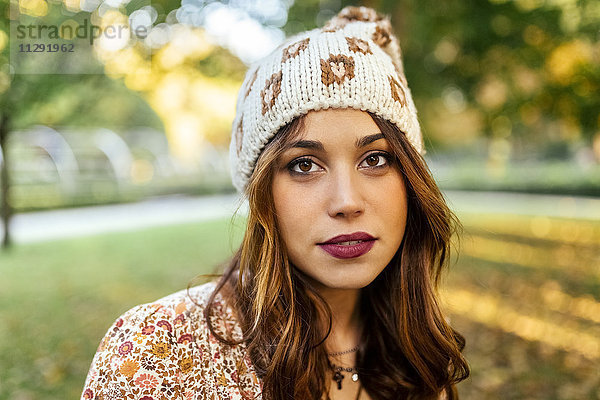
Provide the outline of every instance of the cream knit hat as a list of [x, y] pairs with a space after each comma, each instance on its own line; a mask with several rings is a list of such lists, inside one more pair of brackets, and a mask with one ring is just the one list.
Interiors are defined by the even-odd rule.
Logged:
[[268, 56], [251, 66], [248, 71], [238, 97], [230, 147], [231, 180], [238, 191], [243, 192], [254, 169], [257, 160], [264, 147], [281, 128], [295, 118], [310, 111], [331, 108], [352, 108], [371, 112], [397, 125], [418, 152], [423, 153], [423, 145], [416, 109], [404, 75], [399, 46], [388, 19], [365, 7], [346, 7], [322, 28], [301, 33], [288, 39]]

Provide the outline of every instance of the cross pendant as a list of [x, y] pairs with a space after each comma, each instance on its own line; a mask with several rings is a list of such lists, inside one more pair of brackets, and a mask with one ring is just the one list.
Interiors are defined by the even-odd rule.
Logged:
[[344, 377], [344, 376], [340, 371], [336, 371], [334, 374], [333, 379], [337, 382], [337, 386], [338, 390], [341, 390], [342, 386], [342, 381]]

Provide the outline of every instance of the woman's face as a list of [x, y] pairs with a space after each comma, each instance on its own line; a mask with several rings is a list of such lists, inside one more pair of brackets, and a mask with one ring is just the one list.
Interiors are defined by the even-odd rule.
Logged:
[[277, 222], [290, 262], [311, 278], [318, 287], [353, 289], [365, 287], [377, 277], [390, 261], [399, 247], [404, 234], [407, 214], [407, 201], [405, 188], [401, 174], [394, 164], [390, 146], [368, 113], [352, 109], [330, 109], [310, 112], [305, 118], [304, 126], [292, 146], [283, 153], [278, 160], [272, 186]]

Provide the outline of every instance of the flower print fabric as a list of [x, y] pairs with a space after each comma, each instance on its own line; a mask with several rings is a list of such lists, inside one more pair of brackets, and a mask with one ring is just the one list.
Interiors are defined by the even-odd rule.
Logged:
[[[209, 331], [204, 315], [204, 309], [216, 285], [213, 281], [201, 286], [178, 292], [152, 303], [144, 304], [133, 308], [115, 321], [102, 340], [94, 357], [81, 396], [82, 400], [118, 400], [122, 399], [145, 400], [233, 400], [252, 399], [261, 400], [262, 383], [257, 376], [244, 345], [228, 346], [218, 341]], [[215, 301], [211, 319], [216, 332], [224, 337], [240, 340], [242, 336], [241, 328], [232, 309], [226, 303], [222, 295], [217, 295]], [[438, 400], [447, 400], [446, 393], [441, 393]]]
[[[138, 306], [125, 313], [111, 326], [99, 346], [88, 374], [81, 399], [115, 400], [120, 399], [150, 400], [175, 399], [195, 400], [214, 399], [261, 399], [262, 384], [256, 374], [243, 344], [231, 346], [219, 342], [210, 332], [204, 316], [204, 309], [216, 285], [213, 281], [206, 284], [170, 295], [153, 303]], [[217, 295], [211, 318], [216, 332], [227, 338], [241, 339], [242, 333], [234, 312], [226, 303], [222, 295]]]

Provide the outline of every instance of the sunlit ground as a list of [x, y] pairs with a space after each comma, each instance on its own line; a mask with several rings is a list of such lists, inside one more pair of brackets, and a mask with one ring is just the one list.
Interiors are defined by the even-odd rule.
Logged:
[[[600, 222], [565, 220], [554, 218], [464, 214], [460, 216], [465, 226], [461, 257], [444, 280], [443, 294], [453, 324], [467, 339], [466, 355], [472, 367], [472, 377], [458, 386], [463, 399], [599, 399], [600, 393]], [[113, 234], [19, 246], [9, 253], [0, 254], [0, 399], [22, 400], [78, 398], [91, 358], [100, 339], [113, 320], [127, 309], [139, 303], [151, 301], [185, 287], [195, 274], [209, 271], [239, 244], [242, 225], [230, 229], [228, 220], [148, 229], [137, 232]]]
[[600, 393], [600, 222], [540, 217], [464, 214], [462, 218], [466, 231], [462, 238], [460, 259], [447, 278], [443, 293], [453, 324], [467, 339], [466, 355], [472, 367], [472, 378], [460, 385], [460, 393], [468, 399], [599, 399]]

